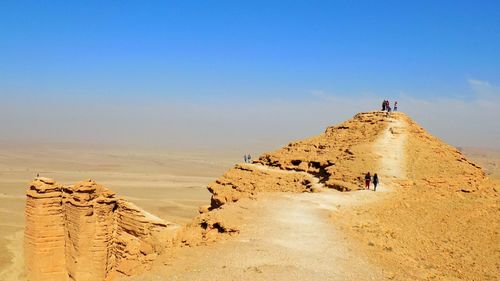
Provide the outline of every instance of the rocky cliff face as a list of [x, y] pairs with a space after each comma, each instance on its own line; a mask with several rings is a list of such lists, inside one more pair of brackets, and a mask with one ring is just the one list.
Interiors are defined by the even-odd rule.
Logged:
[[176, 227], [142, 210], [133, 204], [117, 197], [114, 192], [92, 181], [81, 182], [72, 186], [63, 187], [50, 178], [36, 178], [31, 184], [27, 191], [26, 211], [25, 246], [26, 266], [29, 280], [37, 281], [42, 280], [60, 281], [73, 280], [77, 281], [98, 280], [106, 280], [117, 274], [133, 275], [148, 270], [156, 256], [168, 247]]
[[62, 208], [62, 187], [50, 179], [44, 178], [38, 178], [31, 183], [27, 191], [27, 196], [25, 212], [25, 219], [26, 223], [25, 232], [25, 259], [28, 276], [28, 280], [68, 280], [66, 266], [65, 243], [65, 217]]
[[374, 169], [377, 161], [371, 150], [371, 146], [389, 121], [384, 112], [369, 112], [358, 114], [352, 119], [335, 126], [328, 127], [323, 134], [304, 140], [289, 143], [288, 145], [274, 152], [262, 154], [252, 165], [237, 165], [213, 183], [209, 185], [208, 190], [213, 194], [210, 208], [217, 208], [228, 202], [235, 202], [244, 197], [250, 197], [257, 192], [268, 191], [293, 192], [310, 192], [312, 184], [317, 181], [325, 186], [343, 191], [348, 191], [362, 188], [362, 175], [368, 171]]
[[[398, 181], [404, 186], [411, 186], [417, 183], [424, 183], [431, 186], [442, 187], [472, 191], [477, 190], [484, 185], [486, 177], [481, 168], [466, 159], [459, 151], [431, 135], [403, 113], [392, 113], [389, 118], [385, 112], [375, 111], [356, 114], [352, 119], [335, 126], [328, 127], [323, 134], [307, 139], [290, 143], [277, 151], [263, 154], [251, 165], [237, 165], [207, 187], [212, 194], [211, 209], [217, 208], [228, 202], [235, 202], [244, 197], [250, 197], [257, 192], [268, 191], [293, 192], [304, 192], [311, 191], [311, 183], [315, 180], [325, 187], [345, 191], [363, 189], [363, 175], [369, 171], [377, 171], [379, 160], [373, 145], [388, 127], [388, 124], [397, 120], [403, 122], [408, 140], [406, 144], [407, 158], [407, 177]], [[398, 134], [402, 132], [391, 131], [390, 134]]]

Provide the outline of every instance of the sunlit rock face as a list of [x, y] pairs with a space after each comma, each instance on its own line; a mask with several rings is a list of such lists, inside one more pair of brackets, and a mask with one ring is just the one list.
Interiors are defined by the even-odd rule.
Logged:
[[164, 221], [142, 210], [133, 204], [117, 197], [115, 193], [105, 187], [90, 180], [70, 186], [61, 186], [51, 179], [38, 177], [30, 185], [27, 191], [25, 241], [25, 258], [28, 279], [36, 281], [43, 280], [59, 281], [64, 280], [86, 281], [91, 280], [109, 280], [116, 274], [133, 275], [149, 269], [153, 260], [169, 246], [175, 226]]

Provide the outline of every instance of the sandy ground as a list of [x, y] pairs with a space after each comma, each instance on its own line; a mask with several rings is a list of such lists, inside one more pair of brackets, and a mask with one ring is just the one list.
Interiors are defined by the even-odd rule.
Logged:
[[374, 199], [378, 195], [370, 191], [362, 191], [353, 196], [349, 194], [327, 190], [320, 193], [288, 194], [260, 194], [256, 200], [245, 199], [226, 207], [225, 216], [237, 217], [241, 232], [234, 238], [205, 246], [179, 248], [175, 252], [159, 261], [152, 272], [125, 280], [378, 280], [383, 279], [383, 270], [371, 264], [349, 243], [348, 238], [336, 229], [329, 219], [330, 212]]
[[57, 148], [41, 146], [35, 147], [12, 145], [2, 145], [0, 149], [0, 280], [2, 280], [6, 270], [15, 270], [12, 266], [22, 264], [22, 244], [24, 221], [25, 190], [28, 184], [37, 174], [56, 179], [59, 183], [68, 184], [91, 178], [114, 190], [118, 195], [126, 198], [148, 211], [164, 219], [181, 224], [188, 223], [197, 213], [198, 207], [209, 202], [210, 195], [206, 188], [207, 184], [219, 176], [235, 163], [240, 161], [241, 156], [237, 153], [210, 151], [178, 151], [159, 150], [151, 151], [136, 149], [132, 150], [122, 149], [69, 147]]
[[[382, 200], [374, 201], [332, 214], [332, 220], [351, 240], [371, 262], [385, 269], [386, 276], [393, 280], [497, 280], [500, 273], [500, 235], [498, 231], [500, 224], [498, 196], [492, 190], [488, 194], [476, 193], [451, 192], [445, 188], [434, 188], [423, 185], [417, 185], [410, 188], [398, 188]], [[473, 148], [463, 150], [470, 159], [486, 166], [486, 171], [500, 188], [498, 162], [500, 158], [498, 152], [490, 150]], [[380, 162], [384, 166], [391, 166], [391, 156]], [[412, 140], [408, 139], [409, 146]]]
[[386, 129], [374, 145], [373, 148], [374, 153], [379, 157], [379, 167], [378, 172], [381, 181], [383, 180], [391, 182], [395, 179], [406, 179], [406, 171], [404, 168], [406, 164], [405, 149], [406, 141], [407, 137], [405, 133], [405, 123], [401, 120], [392, 120], [390, 125]]

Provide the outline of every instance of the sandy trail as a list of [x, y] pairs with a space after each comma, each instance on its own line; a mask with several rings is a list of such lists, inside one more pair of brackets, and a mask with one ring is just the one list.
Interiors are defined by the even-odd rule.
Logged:
[[[259, 194], [256, 200], [243, 199], [236, 204], [223, 207], [234, 209], [232, 213], [242, 217], [242, 224], [239, 235], [234, 239], [202, 247], [183, 248], [178, 251], [171, 260], [165, 261], [160, 268], [143, 276], [127, 279], [131, 280], [306, 280], [382, 280], [384, 276], [383, 270], [369, 263], [365, 257], [354, 249], [345, 235], [334, 227], [329, 217], [332, 211], [366, 203], [383, 197], [384, 193], [363, 190], [355, 192], [345, 193], [323, 189], [321, 193], [285, 194]], [[404, 177], [404, 148], [406, 137], [404, 133], [405, 122], [392, 119], [390, 123], [375, 144], [373, 148], [380, 157], [380, 176], [386, 180], [381, 190], [390, 190], [393, 179]], [[323, 187], [318, 178], [303, 172], [287, 171], [255, 164], [251, 164], [259, 169], [279, 173], [305, 173], [317, 188]]]
[[402, 120], [390, 118], [390, 123], [374, 144], [373, 147], [374, 154], [380, 158], [378, 172], [380, 184], [376, 191], [389, 191], [391, 185], [395, 184], [393, 180], [406, 178], [406, 171], [405, 169], [406, 165], [405, 148], [407, 136], [405, 129], [407, 124]]
[[235, 238], [206, 246], [180, 249], [171, 260], [166, 261], [162, 267], [143, 276], [134, 277], [126, 280], [379, 280], [383, 278], [382, 270], [373, 266], [361, 256], [346, 242], [348, 238], [336, 229], [329, 220], [331, 210], [348, 206], [369, 196], [369, 191], [361, 191], [358, 196], [332, 191], [326, 191], [321, 193], [293, 194], [264, 194], [256, 200], [245, 199], [229, 208], [237, 209], [231, 212], [244, 217], [239, 236]]

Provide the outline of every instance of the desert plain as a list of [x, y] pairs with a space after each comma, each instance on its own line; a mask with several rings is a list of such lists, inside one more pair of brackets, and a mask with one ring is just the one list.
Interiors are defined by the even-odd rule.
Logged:
[[26, 188], [32, 179], [38, 175], [54, 178], [65, 184], [71, 184], [88, 179], [92, 179], [109, 187], [125, 198], [146, 210], [166, 220], [180, 224], [185, 224], [198, 214], [198, 207], [210, 202], [210, 194], [205, 187], [241, 158], [240, 153], [221, 150], [190, 150], [160, 149], [150, 150], [138, 148], [122, 148], [98, 146], [66, 145], [56, 145], [52, 144], [38, 145], [3, 143], [0, 147], [0, 273], [12, 267], [14, 262], [21, 262], [16, 268], [23, 267], [22, 260], [15, 257], [22, 253], [22, 243], [24, 227], [24, 213]]

